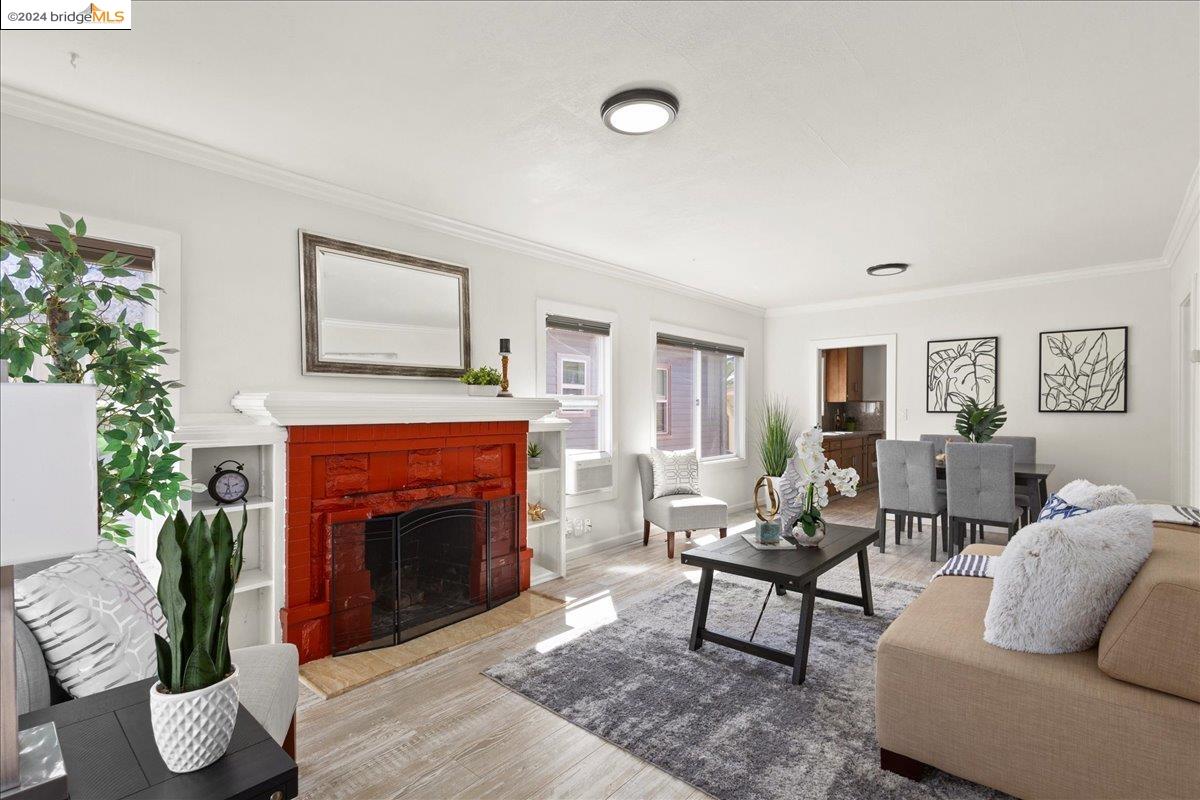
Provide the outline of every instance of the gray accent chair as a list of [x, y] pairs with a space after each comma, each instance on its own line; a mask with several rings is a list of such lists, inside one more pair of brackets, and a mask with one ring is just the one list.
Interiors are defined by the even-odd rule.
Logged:
[[[1004, 444], [1011, 445], [1014, 449], [1014, 463], [1036, 463], [1036, 437], [1012, 436], [996, 436], [991, 439], [989, 443]], [[1036, 491], [1025, 485], [1021, 485], [1016, 488], [1016, 502], [1024, 509], [1023, 520], [1027, 524], [1035, 520], [1041, 509], [1036, 507], [1040, 501]]]
[[917, 442], [909, 441], [881, 439], [876, 441], [876, 451], [879, 481], [879, 506], [876, 523], [879, 534], [878, 546], [881, 552], [886, 552], [886, 514], [895, 514], [895, 541], [899, 544], [902, 529], [907, 519], [909, 538], [911, 538], [911, 519], [931, 519], [931, 561], [937, 561], [938, 519], [943, 519], [943, 549], [947, 548], [947, 497], [940, 493], [937, 486], [934, 443], [926, 441]]
[[952, 551], [956, 547], [960, 552], [965, 544], [967, 525], [971, 525], [971, 542], [975, 541], [976, 526], [982, 531], [982, 526], [989, 525], [1007, 528], [1009, 540], [1019, 527], [1022, 512], [1015, 499], [1014, 449], [1011, 445], [949, 442], [946, 449], [947, 495]]
[[[239, 701], [277, 743], [281, 744], [291, 757], [295, 759], [295, 719], [299, 685], [298, 676], [298, 650], [293, 644], [270, 644], [232, 650], [231, 657], [239, 671]], [[27, 625], [18, 617], [15, 621], [17, 712], [22, 714], [72, 699], [50, 676], [41, 647]], [[14, 575], [17, 581], [61, 560], [53, 560], [14, 566]]]
[[639, 453], [637, 460], [641, 487], [644, 523], [643, 547], [648, 545], [651, 525], [655, 525], [666, 531], [668, 558], [674, 559], [675, 533], [683, 530], [689, 540], [694, 530], [718, 528], [721, 539], [726, 537], [728, 522], [728, 505], [719, 499], [696, 494], [678, 494], [653, 498], [653, 467], [649, 456]]

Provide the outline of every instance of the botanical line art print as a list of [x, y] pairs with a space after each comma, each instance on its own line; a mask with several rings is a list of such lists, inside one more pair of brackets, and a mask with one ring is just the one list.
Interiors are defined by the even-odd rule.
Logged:
[[998, 401], [998, 337], [982, 337], [932, 341], [927, 342], [927, 413], [957, 413], [964, 404], [971, 400], [986, 408]]
[[1127, 346], [1128, 327], [1107, 328], [1046, 332], [1040, 334], [1039, 385], [1039, 412], [1126, 412]]

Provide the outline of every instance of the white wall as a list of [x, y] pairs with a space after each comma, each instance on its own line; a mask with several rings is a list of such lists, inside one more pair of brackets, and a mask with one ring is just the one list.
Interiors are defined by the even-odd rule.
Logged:
[[[1170, 305], [1171, 337], [1170, 356], [1172, 367], [1171, 396], [1172, 485], [1175, 489], [1172, 499], [1200, 507], [1200, 363], [1186, 361], [1186, 351], [1190, 346], [1181, 339], [1185, 299], [1190, 297], [1191, 337], [1190, 349], [1200, 349], [1200, 231], [1200, 217], [1193, 208], [1190, 229], [1179, 252], [1171, 266], [1170, 279]], [[1189, 432], [1183, 429], [1184, 402], [1190, 403], [1193, 423], [1188, 447]], [[1184, 380], [1191, 382], [1190, 397], [1186, 394]], [[1190, 462], [1190, 470], [1185, 465], [1185, 461]]]
[[[762, 397], [763, 322], [760, 317], [723, 306], [532, 257], [303, 196], [9, 116], [0, 116], [0, 196], [6, 199], [176, 231], [182, 238], [182, 415], [228, 411], [230, 398], [239, 390], [287, 389], [339, 391], [462, 392], [458, 383], [432, 380], [347, 378], [301, 375], [298, 228], [470, 267], [473, 364], [497, 363], [498, 339], [510, 337], [514, 353], [511, 374], [514, 394], [534, 395], [535, 301], [540, 297], [611, 309], [617, 313], [619, 329], [616, 375], [617, 436], [620, 448], [619, 493], [615, 501], [575, 509], [571, 515], [593, 519], [593, 539], [641, 530], [641, 515], [634, 454], [652, 442], [651, 363], [654, 345], [651, 319], [708, 330], [747, 341], [747, 400], [751, 415]], [[758, 471], [757, 457], [751, 455], [743, 465], [707, 467], [702, 478], [705, 490], [737, 506], [746, 503]]]
[[[953, 415], [925, 413], [925, 361], [927, 340], [999, 335], [999, 394], [1009, 413], [1005, 434], [1038, 436], [1038, 459], [1058, 465], [1049, 482], [1052, 490], [1071, 478], [1084, 476], [1098, 482], [1122, 482], [1142, 497], [1163, 497], [1170, 492], [1170, 404], [1165, 394], [1170, 382], [1170, 326], [1165, 313], [1170, 277], [1166, 268], [1132, 274], [910, 302], [768, 316], [766, 327], [767, 364], [788, 364], [788, 369], [768, 370], [766, 391], [787, 395], [807, 426], [812, 420], [815, 367], [806, 344], [808, 340], [878, 334], [897, 335], [897, 421], [899, 438], [915, 439], [922, 433], [953, 433]], [[1124, 414], [1059, 414], [1037, 412], [1039, 331], [1129, 325], [1129, 412]]]
[[881, 401], [886, 399], [886, 346], [869, 346], [863, 348], [862, 369], [862, 396], [865, 401]]

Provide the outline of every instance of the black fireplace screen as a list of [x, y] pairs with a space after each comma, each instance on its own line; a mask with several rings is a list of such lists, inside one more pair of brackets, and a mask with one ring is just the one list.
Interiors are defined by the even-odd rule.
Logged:
[[507, 602], [519, 594], [518, 496], [490, 500], [452, 499], [400, 513], [332, 525], [332, 653], [339, 655], [398, 644]]

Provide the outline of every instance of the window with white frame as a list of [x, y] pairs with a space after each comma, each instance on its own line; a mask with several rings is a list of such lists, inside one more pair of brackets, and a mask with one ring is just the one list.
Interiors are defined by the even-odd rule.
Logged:
[[657, 336], [654, 405], [656, 429], [655, 441], [658, 448], [665, 450], [696, 449], [701, 459], [714, 460], [741, 457], [744, 432], [743, 376], [744, 364], [744, 347], [660, 332]]
[[545, 372], [544, 393], [558, 399], [562, 405], [561, 414], [572, 422], [566, 433], [566, 488], [568, 495], [583, 495], [611, 490], [613, 486], [611, 379], [611, 323], [605, 320], [548, 313], [544, 316]]
[[656, 367], [654, 389], [656, 435], [669, 435], [671, 431], [670, 422], [670, 405], [671, 367], [661, 365]]

